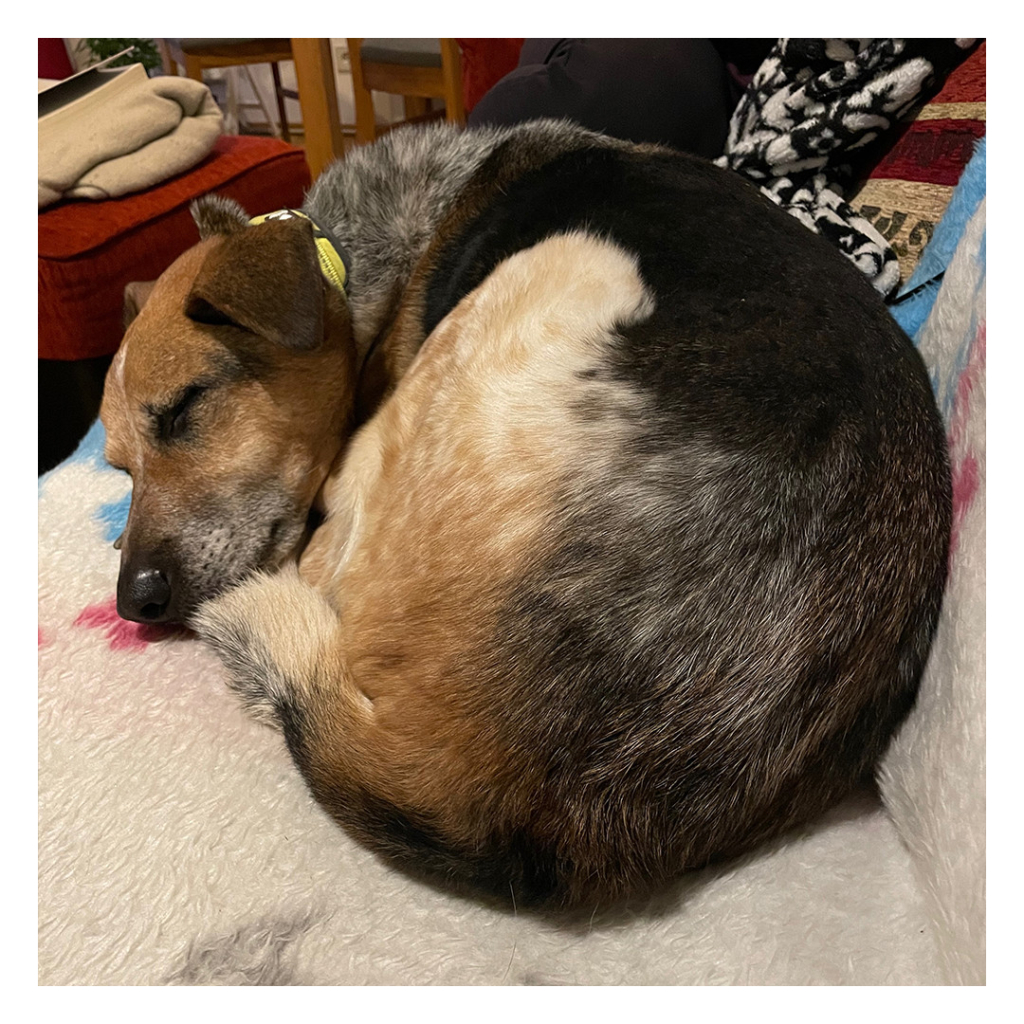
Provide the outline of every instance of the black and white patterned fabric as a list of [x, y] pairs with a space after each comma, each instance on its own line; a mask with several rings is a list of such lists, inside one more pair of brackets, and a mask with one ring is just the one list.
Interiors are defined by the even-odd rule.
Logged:
[[871, 154], [878, 155], [877, 140], [922, 102], [935, 95], [948, 73], [968, 55], [976, 39], [791, 39], [780, 39], [761, 65], [732, 116], [724, 154], [715, 163], [741, 173], [760, 185], [765, 194], [811, 229], [829, 239], [869, 277], [877, 291], [888, 297], [899, 285], [899, 267], [895, 253], [881, 234], [843, 199], [846, 191], [869, 166]]

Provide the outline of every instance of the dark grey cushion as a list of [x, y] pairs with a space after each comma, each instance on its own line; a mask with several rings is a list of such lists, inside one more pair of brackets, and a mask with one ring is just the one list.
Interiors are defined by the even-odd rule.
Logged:
[[364, 39], [361, 48], [361, 57], [364, 62], [397, 64], [421, 67], [441, 67], [440, 39]]

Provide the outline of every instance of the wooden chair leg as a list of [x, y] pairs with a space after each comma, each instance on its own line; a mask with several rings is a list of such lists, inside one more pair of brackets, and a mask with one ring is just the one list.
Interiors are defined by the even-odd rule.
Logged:
[[465, 124], [466, 120], [461, 69], [461, 56], [456, 39], [441, 39], [442, 63], [442, 74], [444, 81], [444, 96], [447, 120], [459, 124]]
[[292, 38], [291, 42], [297, 80], [304, 135], [304, 148], [312, 176], [315, 180], [328, 164], [343, 156], [345, 149], [338, 109], [336, 87], [336, 77], [329, 39]]
[[376, 138], [377, 133], [376, 129], [375, 114], [372, 96], [368, 90], [361, 94], [354, 91], [356, 122], [356, 143], [361, 144], [373, 142]]
[[197, 81], [203, 82], [203, 65], [200, 60], [185, 53], [184, 58], [184, 65], [186, 76]]
[[377, 137], [375, 116], [372, 93], [364, 84], [360, 55], [362, 39], [347, 39], [352, 81], [356, 121], [356, 141], [359, 145], [373, 142]]
[[281, 137], [286, 143], [290, 143], [291, 140], [280, 75], [279, 66], [276, 62], [271, 64], [271, 68], [273, 79], [275, 94], [280, 121], [281, 133]]
[[421, 118], [427, 115], [430, 110], [429, 100], [425, 97], [413, 96], [405, 96], [403, 100], [404, 113], [407, 120], [412, 120], [416, 118]]

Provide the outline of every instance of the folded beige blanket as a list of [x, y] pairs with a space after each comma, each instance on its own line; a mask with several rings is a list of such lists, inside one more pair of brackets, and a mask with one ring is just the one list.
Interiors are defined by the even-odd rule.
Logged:
[[38, 180], [40, 209], [62, 198], [106, 199], [147, 188], [195, 165], [209, 153], [222, 130], [223, 118], [206, 85], [191, 79], [167, 76], [143, 80], [111, 97], [110, 102], [93, 106], [57, 131], [49, 132], [40, 127]]

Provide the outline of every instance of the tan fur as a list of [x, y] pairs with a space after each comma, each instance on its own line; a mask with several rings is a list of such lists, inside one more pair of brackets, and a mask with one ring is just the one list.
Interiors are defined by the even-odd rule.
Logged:
[[[464, 829], [474, 794], [517, 769], [481, 717], [471, 711], [473, 679], [465, 679], [457, 667], [493, 635], [495, 614], [506, 588], [528, 559], [544, 549], [553, 514], [552, 501], [575, 461], [602, 447], [593, 431], [558, 400], [595, 361], [613, 325], [645, 317], [650, 305], [632, 261], [610, 244], [583, 236], [553, 238], [507, 260], [436, 329], [384, 407], [353, 441], [341, 472], [324, 486], [324, 500], [330, 514], [304, 553], [300, 571], [338, 610], [341, 621], [333, 655], [339, 686], [353, 689], [373, 703], [372, 735], [353, 735], [353, 722], [336, 716], [338, 735], [323, 737], [325, 762], [336, 755], [342, 762], [323, 771], [366, 778], [388, 800], [439, 816], [452, 831]], [[622, 387], [600, 386], [605, 405], [622, 409], [621, 431], [639, 411], [637, 399]], [[617, 430], [603, 440], [605, 451], [616, 451]], [[517, 791], [524, 780], [503, 780]]]
[[[312, 360], [298, 372], [288, 365], [271, 387], [249, 381], [231, 386], [216, 420], [210, 425], [217, 438], [199, 451], [164, 456], [152, 450], [142, 406], [163, 401], [204, 373], [211, 347], [201, 332], [162, 314], [158, 300], [148, 308], [149, 317], [174, 326], [156, 336], [141, 325], [127, 338], [122, 370], [106, 393], [103, 414], [109, 425], [108, 460], [132, 471], [138, 502], [149, 492], [149, 482], [161, 493], [160, 504], [173, 516], [209, 482], [231, 494], [232, 482], [252, 472], [278, 475], [307, 502], [311, 501], [334, 460], [341, 425], [302, 412], [343, 394], [348, 381], [338, 378], [333, 357]], [[243, 419], [233, 415], [236, 404], [243, 404], [251, 414]], [[300, 428], [307, 423], [317, 431], [307, 435]], [[158, 338], [160, 349], [146, 343]], [[134, 336], [140, 339], [135, 345], [126, 345]]]
[[[129, 565], [170, 538], [176, 541], [186, 532], [198, 506], [238, 506], [237, 516], [247, 516], [245, 492], [273, 479], [297, 506], [308, 510], [335, 460], [350, 417], [355, 366], [347, 313], [343, 299], [325, 292], [325, 342], [314, 351], [299, 353], [240, 329], [197, 323], [186, 315], [187, 302], [200, 273], [230, 293], [242, 273], [223, 252], [225, 237], [215, 235], [187, 251], [163, 274], [129, 328], [108, 374], [101, 414], [107, 430], [106, 455], [111, 464], [127, 469], [133, 477], [132, 507], [122, 542], [122, 565]], [[165, 443], [156, 436], [151, 409], [164, 407], [186, 388], [207, 381], [215, 382], [202, 406], [198, 436], [183, 443]], [[195, 524], [191, 550], [205, 541], [203, 524]], [[257, 369], [247, 373], [245, 361], [254, 362]], [[271, 265], [268, 274], [281, 272]]]
[[[424, 340], [423, 319], [426, 300], [426, 284], [435, 269], [438, 257], [452, 237], [456, 236], [517, 178], [543, 165], [555, 152], [585, 145], [590, 137], [584, 133], [574, 140], [559, 137], [555, 148], [549, 150], [550, 143], [523, 147], [505, 147], [502, 160], [492, 166], [486, 175], [474, 178], [460, 195], [459, 200], [441, 220], [423, 255], [401, 288], [395, 288], [375, 311], [374, 320], [383, 326], [373, 344], [360, 374], [359, 389], [356, 399], [357, 419], [361, 422], [368, 418], [406, 373]], [[606, 138], [607, 145], [618, 147], [626, 144]], [[641, 151], [658, 152], [660, 147], [642, 146]]]

